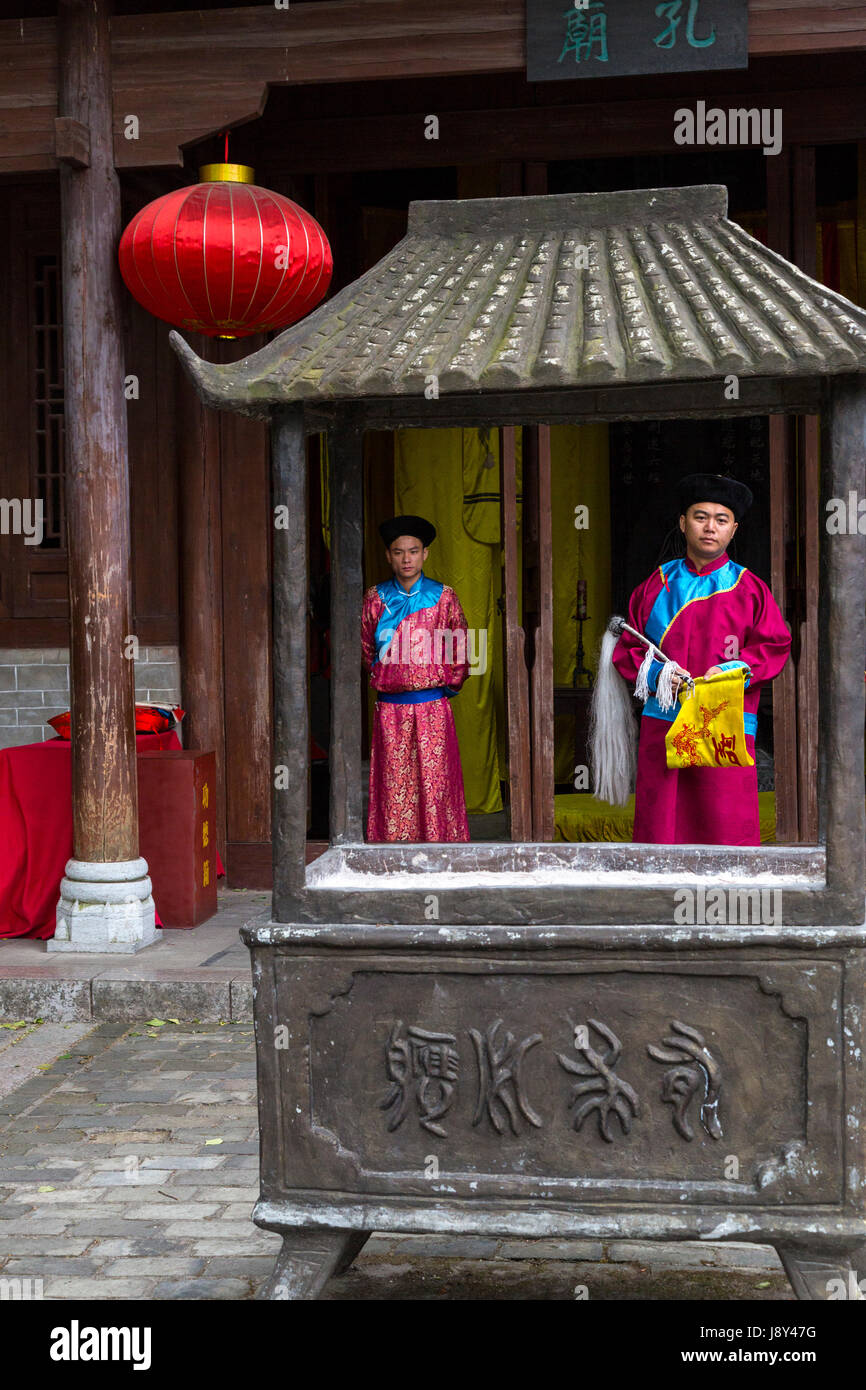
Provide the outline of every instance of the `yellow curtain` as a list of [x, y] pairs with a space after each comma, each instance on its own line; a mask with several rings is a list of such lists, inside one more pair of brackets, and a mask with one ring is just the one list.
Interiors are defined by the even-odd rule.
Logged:
[[[498, 600], [502, 594], [498, 430], [398, 430], [395, 435], [395, 512], [425, 515], [438, 529], [425, 572], [457, 590], [471, 629], [487, 633], [487, 670], [469, 679], [453, 707], [461, 751], [468, 810], [475, 814], [501, 810], [500, 780], [507, 768], [507, 742], [504, 707], [504, 668]], [[577, 580], [586, 580], [588, 618], [583, 629], [585, 664], [595, 671], [597, 652], [610, 611], [610, 546], [608, 426], [599, 425], [551, 427], [551, 469], [553, 542], [554, 684], [571, 685], [576, 663], [577, 636], [576, 617]], [[556, 718], [556, 781], [573, 783], [573, 720], [566, 714]], [[517, 435], [518, 489], [522, 473], [521, 432]]]
[[[604, 424], [551, 427], [551, 468], [553, 576], [554, 685], [572, 685], [576, 664], [577, 642], [576, 604], [578, 579], [586, 582], [588, 620], [583, 625], [584, 663], [595, 674], [599, 645], [610, 614], [610, 535], [608, 427]], [[557, 715], [555, 734], [555, 778], [558, 783], [574, 782], [574, 724], [570, 714]]]
[[[473, 814], [501, 811], [498, 729], [501, 718], [502, 661], [500, 619], [496, 603], [501, 586], [498, 526], [498, 442], [495, 430], [489, 443], [476, 430], [440, 429], [399, 430], [395, 434], [395, 514], [421, 514], [437, 527], [437, 537], [432, 546], [424, 573], [452, 587], [457, 593], [474, 636], [476, 655], [480, 655], [482, 633], [487, 639], [486, 671], [469, 677], [452, 705], [460, 747], [468, 812]], [[473, 534], [465, 525], [467, 510]], [[464, 495], [473, 498], [464, 508]], [[495, 466], [485, 466], [489, 456]], [[479, 494], [491, 494], [486, 501]]]

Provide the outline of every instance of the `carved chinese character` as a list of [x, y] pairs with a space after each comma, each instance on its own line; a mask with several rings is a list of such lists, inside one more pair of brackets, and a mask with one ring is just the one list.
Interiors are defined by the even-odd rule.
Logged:
[[387, 1067], [392, 1086], [387, 1096], [380, 1104], [380, 1108], [391, 1111], [387, 1127], [392, 1132], [402, 1123], [414, 1098], [418, 1110], [420, 1123], [428, 1131], [443, 1137], [447, 1134], [438, 1121], [451, 1107], [459, 1070], [459, 1056], [454, 1035], [432, 1032], [410, 1025], [404, 1038], [401, 1034], [404, 1024], [399, 1020], [392, 1029], [387, 1048]]
[[608, 62], [607, 29], [607, 14], [604, 7], [605, 0], [589, 0], [578, 8], [574, 6], [563, 13], [562, 17], [566, 19], [566, 33], [562, 50], [558, 59], [560, 63], [568, 53], [573, 53], [576, 63], [593, 57], [602, 62]]
[[[577, 1050], [585, 1057], [585, 1062], [577, 1062], [562, 1054], [557, 1054], [561, 1065], [571, 1073], [590, 1078], [574, 1086], [569, 1108], [575, 1105], [581, 1096], [588, 1096], [577, 1108], [574, 1117], [574, 1129], [578, 1132], [589, 1114], [596, 1110], [600, 1135], [608, 1142], [614, 1141], [609, 1126], [614, 1115], [618, 1118], [624, 1134], [630, 1131], [632, 1119], [640, 1114], [639, 1100], [633, 1088], [614, 1073], [623, 1047], [613, 1032], [597, 1020], [588, 1019], [588, 1026], [603, 1037], [609, 1045], [603, 1054], [592, 1047], [586, 1031], [583, 1042], [577, 1041]], [[579, 1028], [576, 1032], [576, 1038], [585, 1031]]]
[[[668, 27], [652, 40], [659, 48], [668, 49], [674, 47], [677, 37], [677, 31], [681, 22], [682, 0], [664, 0], [655, 7], [655, 13], [660, 19], [664, 18], [668, 20]], [[686, 26], [686, 37], [689, 45], [698, 49], [708, 47], [716, 41], [716, 31], [712, 25], [708, 37], [698, 38], [695, 29], [698, 13], [699, 0], [689, 0], [688, 16]]]
[[662, 1081], [662, 1100], [673, 1107], [673, 1125], [684, 1139], [691, 1141], [695, 1137], [688, 1115], [690, 1105], [698, 1091], [703, 1087], [703, 1097], [700, 1107], [700, 1118], [706, 1132], [715, 1139], [723, 1138], [723, 1133], [718, 1115], [718, 1108], [722, 1086], [721, 1067], [708, 1048], [701, 1033], [674, 1019], [670, 1026], [679, 1037], [665, 1037], [665, 1049], [648, 1045], [647, 1052], [656, 1061], [675, 1064], [665, 1074]]
[[515, 1136], [519, 1133], [518, 1118], [519, 1113], [535, 1127], [541, 1127], [542, 1121], [527, 1100], [521, 1073], [523, 1061], [528, 1051], [541, 1041], [541, 1034], [532, 1034], [516, 1046], [512, 1032], [507, 1032], [501, 1042], [496, 1039], [503, 1020], [497, 1018], [486, 1030], [484, 1035], [473, 1029], [469, 1030], [477, 1054], [479, 1073], [479, 1091], [473, 1126], [479, 1124], [485, 1112], [497, 1133], [503, 1134], [506, 1120]]

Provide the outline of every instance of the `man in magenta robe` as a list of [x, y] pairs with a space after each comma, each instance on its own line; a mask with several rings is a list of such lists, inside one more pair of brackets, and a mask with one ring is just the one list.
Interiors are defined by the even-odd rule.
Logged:
[[469, 841], [469, 833], [459, 749], [450, 701], [468, 676], [467, 623], [457, 596], [451, 588], [424, 576], [423, 567], [436, 532], [431, 523], [418, 516], [399, 516], [379, 526], [393, 578], [371, 588], [364, 596], [362, 615], [362, 652], [372, 686], [378, 693], [372, 731], [367, 839], [373, 842], [404, 841], [418, 842]]
[[[747, 748], [753, 759], [760, 691], [785, 666], [792, 636], [766, 583], [727, 556], [727, 548], [753, 498], [750, 489], [735, 480], [717, 475], [695, 474], [683, 479], [679, 485], [680, 525], [687, 554], [662, 564], [631, 595], [628, 624], [646, 635], [686, 675], [698, 677], [745, 666], [744, 720]], [[664, 711], [652, 693], [644, 706], [640, 725], [633, 841], [641, 843], [743, 845], [760, 845], [757, 766], [671, 769], [666, 766], [665, 736], [680, 707]], [[633, 637], [623, 632], [612, 657], [619, 674], [633, 684], [647, 651]], [[654, 692], [662, 664], [654, 660], [648, 676], [649, 691]]]

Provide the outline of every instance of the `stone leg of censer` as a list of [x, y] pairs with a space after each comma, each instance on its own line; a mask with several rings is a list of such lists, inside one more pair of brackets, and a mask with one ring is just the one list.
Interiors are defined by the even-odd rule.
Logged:
[[370, 1233], [347, 1230], [323, 1229], [299, 1229], [283, 1234], [283, 1243], [272, 1274], [257, 1296], [262, 1300], [316, 1300], [330, 1278], [343, 1272], [349, 1267], [369, 1237]]
[[804, 1242], [776, 1243], [777, 1252], [798, 1299], [803, 1300], [845, 1300], [866, 1301], [866, 1241], [854, 1246], [848, 1245], [829, 1247], [825, 1244]]

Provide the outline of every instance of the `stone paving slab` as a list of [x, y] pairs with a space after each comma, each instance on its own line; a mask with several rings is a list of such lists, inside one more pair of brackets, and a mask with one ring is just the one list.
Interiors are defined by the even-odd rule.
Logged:
[[206, 922], [193, 929], [164, 929], [161, 940], [131, 957], [119, 959], [117, 955], [47, 954], [45, 942], [23, 938], [0, 939], [0, 1021], [41, 1020], [56, 1022], [115, 1021], [132, 1022], [153, 1017], [173, 1017], [185, 1022], [251, 1021], [252, 1017], [252, 991], [248, 952], [237, 934], [244, 923], [270, 915], [270, 894], [262, 891], [218, 888], [218, 912]]
[[[103, 1021], [64, 1045], [53, 1024], [26, 1032], [29, 1045], [55, 1057], [0, 1099], [0, 1279], [41, 1279], [46, 1300], [252, 1300], [272, 1269], [281, 1238], [256, 1228], [249, 1217], [257, 1194], [257, 1132], [252, 1025], [208, 1023], [156, 1026]], [[462, 1237], [376, 1234], [351, 1269], [328, 1284], [324, 1301], [646, 1299], [793, 1299], [775, 1251], [747, 1245]], [[0, 1044], [0, 1063], [16, 1047]]]

